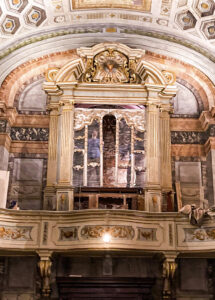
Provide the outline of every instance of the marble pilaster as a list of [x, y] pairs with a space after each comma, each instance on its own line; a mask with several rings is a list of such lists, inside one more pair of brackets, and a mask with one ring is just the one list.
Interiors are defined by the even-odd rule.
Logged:
[[72, 184], [72, 176], [73, 156], [72, 157], [73, 150], [73, 143], [74, 145], [73, 138], [74, 132], [73, 128], [74, 118], [74, 106], [73, 102], [66, 101], [68, 102], [62, 102], [61, 114], [60, 135], [60, 145], [59, 172], [58, 185], [65, 185], [67, 186]]
[[171, 161], [171, 149], [170, 128], [170, 118], [169, 111], [161, 108], [160, 117], [160, 137], [161, 157], [161, 168], [160, 166], [161, 174], [161, 186], [163, 190], [168, 191], [172, 189], [172, 182]]

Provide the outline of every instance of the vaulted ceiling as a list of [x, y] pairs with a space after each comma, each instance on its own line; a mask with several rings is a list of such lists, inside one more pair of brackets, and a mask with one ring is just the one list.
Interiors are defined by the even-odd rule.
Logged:
[[[4, 62], [9, 55], [11, 63], [7, 62], [7, 71], [0, 72], [0, 82], [4, 79], [12, 69], [12, 65], [18, 66], [17, 58], [20, 63], [25, 61], [27, 56], [33, 58], [49, 52], [66, 50], [85, 45], [92, 45], [98, 42], [109, 41], [122, 42], [130, 46], [148, 49], [161, 54], [165, 54], [196, 66], [203, 71], [215, 82], [214, 64], [215, 60], [215, 0], [90, 0], [0, 0], [0, 59]], [[16, 58], [12, 55], [16, 51]], [[26, 49], [23, 53], [23, 46]], [[34, 50], [30, 50], [29, 45]]]
[[[80, 26], [87, 25], [93, 28], [93, 24], [104, 23], [108, 23], [134, 26], [133, 30], [142, 30], [146, 32], [158, 33], [166, 35], [170, 34], [181, 39], [181, 38], [198, 43], [207, 48], [212, 50], [215, 45], [215, 5], [214, 0], [104, 0], [8, 0], [1, 0], [0, 5], [0, 22], [1, 26], [0, 41], [4, 43], [17, 40], [21, 37], [26, 37], [44, 30], [64, 30], [72, 25]], [[109, 32], [114, 32], [114, 28], [109, 28]]]

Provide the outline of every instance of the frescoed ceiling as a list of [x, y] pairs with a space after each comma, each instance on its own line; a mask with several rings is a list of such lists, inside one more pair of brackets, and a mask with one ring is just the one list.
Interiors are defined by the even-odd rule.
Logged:
[[2, 66], [0, 70], [0, 84], [15, 67], [31, 58], [36, 58], [46, 54], [77, 48], [81, 46], [89, 46], [101, 42], [111, 41], [124, 43], [131, 47], [139, 47], [163, 55], [175, 58], [192, 65], [203, 71], [215, 82], [214, 64], [215, 60], [215, 0], [0, 0], [0, 62]]
[[[80, 26], [86, 25], [93, 28], [93, 24], [105, 23], [120, 24], [126, 31], [142, 30], [146, 32], [156, 33], [170, 35], [198, 43], [206, 48], [210, 48], [215, 45], [215, 4], [214, 0], [104, 0], [6, 0], [0, 0], [0, 37], [1, 47], [9, 41], [13, 41], [17, 40], [21, 37], [28, 36], [42, 30], [64, 30], [69, 26]], [[111, 28], [113, 32], [118, 29]], [[130, 28], [125, 28], [128, 24]]]

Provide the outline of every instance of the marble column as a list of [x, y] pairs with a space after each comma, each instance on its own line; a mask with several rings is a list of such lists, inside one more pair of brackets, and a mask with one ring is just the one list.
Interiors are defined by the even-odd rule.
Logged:
[[44, 197], [44, 201], [43, 208], [49, 210], [55, 210], [56, 208], [56, 191], [55, 186], [57, 182], [57, 163], [58, 141], [58, 137], [59, 115], [59, 105], [56, 103], [49, 105], [50, 111], [49, 136], [48, 156], [47, 177], [47, 185], [45, 189]]
[[72, 163], [73, 157], [73, 144], [74, 136], [73, 138], [74, 132], [73, 126], [74, 120], [74, 106], [73, 102], [63, 102], [61, 110], [61, 114], [60, 135], [60, 156], [59, 163], [60, 161], [59, 170], [59, 175], [58, 184], [61, 185], [72, 185], [72, 171], [73, 161]]
[[49, 134], [48, 159], [47, 176], [47, 186], [52, 186], [56, 184], [57, 182], [57, 153], [58, 137], [58, 133], [59, 113], [59, 109], [57, 104], [55, 105], [50, 106], [51, 111], [50, 114]]
[[147, 187], [152, 187], [152, 188], [161, 186], [160, 185], [160, 163], [159, 142], [159, 109], [156, 104], [149, 104], [147, 107]]
[[147, 174], [145, 194], [145, 207], [146, 211], [161, 212], [161, 199], [160, 176], [160, 147], [159, 140], [160, 142], [159, 113], [159, 107], [155, 104], [149, 103], [147, 107], [147, 142], [146, 140], [147, 145], [146, 149], [147, 157]]

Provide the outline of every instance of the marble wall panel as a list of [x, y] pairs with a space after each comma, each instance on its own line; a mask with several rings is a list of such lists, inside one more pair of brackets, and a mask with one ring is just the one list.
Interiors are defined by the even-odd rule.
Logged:
[[189, 183], [200, 183], [201, 181], [201, 166], [200, 162], [176, 162], [176, 177], [180, 182]]
[[191, 204], [195, 204], [198, 206], [202, 205], [202, 201], [204, 197], [202, 193], [203, 188], [202, 185], [201, 162], [176, 162], [175, 165], [175, 178], [177, 182], [180, 182], [180, 186], [182, 198], [182, 205]]
[[5, 170], [5, 172], [8, 168], [9, 153], [7, 149], [3, 146], [0, 145], [0, 170]]
[[28, 289], [33, 289], [35, 282], [34, 283], [34, 278], [36, 270], [36, 258], [34, 257], [10, 257], [12, 258], [8, 258], [8, 288], [11, 289], [20, 288], [30, 290]]
[[32, 159], [24, 158], [22, 159], [16, 158], [14, 164], [14, 170], [15, 180], [20, 181], [35, 181], [40, 182], [42, 178], [42, 169], [43, 161], [40, 159]]
[[23, 141], [48, 141], [49, 134], [49, 130], [48, 128], [44, 128], [26, 127], [12, 127], [10, 132], [10, 136], [12, 140]]
[[198, 103], [194, 94], [188, 88], [183, 85], [179, 83], [176, 83], [178, 90], [177, 95], [174, 97], [173, 102], [174, 110], [174, 114], [181, 114], [198, 115], [199, 113]]
[[9, 177], [9, 173], [8, 171], [4, 171], [0, 170], [0, 187], [1, 191], [0, 196], [0, 208], [6, 208], [7, 196], [8, 189]]
[[18, 109], [22, 111], [45, 111], [46, 107], [46, 101], [47, 97], [45, 93], [42, 88], [42, 84], [44, 81], [43, 77], [42, 79], [37, 80], [37, 81], [32, 83], [26, 87], [23, 91], [20, 96]]
[[14, 158], [13, 163], [10, 162], [10, 166], [13, 170], [11, 175], [9, 195], [9, 200], [18, 200], [21, 209], [41, 209], [41, 204], [43, 185], [43, 180], [45, 175], [43, 171], [43, 166], [44, 162], [43, 159], [35, 158]]
[[207, 291], [207, 279], [206, 275], [207, 265], [207, 260], [205, 259], [181, 259], [180, 262], [180, 286], [181, 290], [192, 291]]
[[215, 202], [215, 150], [212, 149], [208, 154], [206, 159], [206, 163], [207, 169], [206, 167], [207, 185], [207, 196], [209, 203], [210, 206], [214, 206]]

